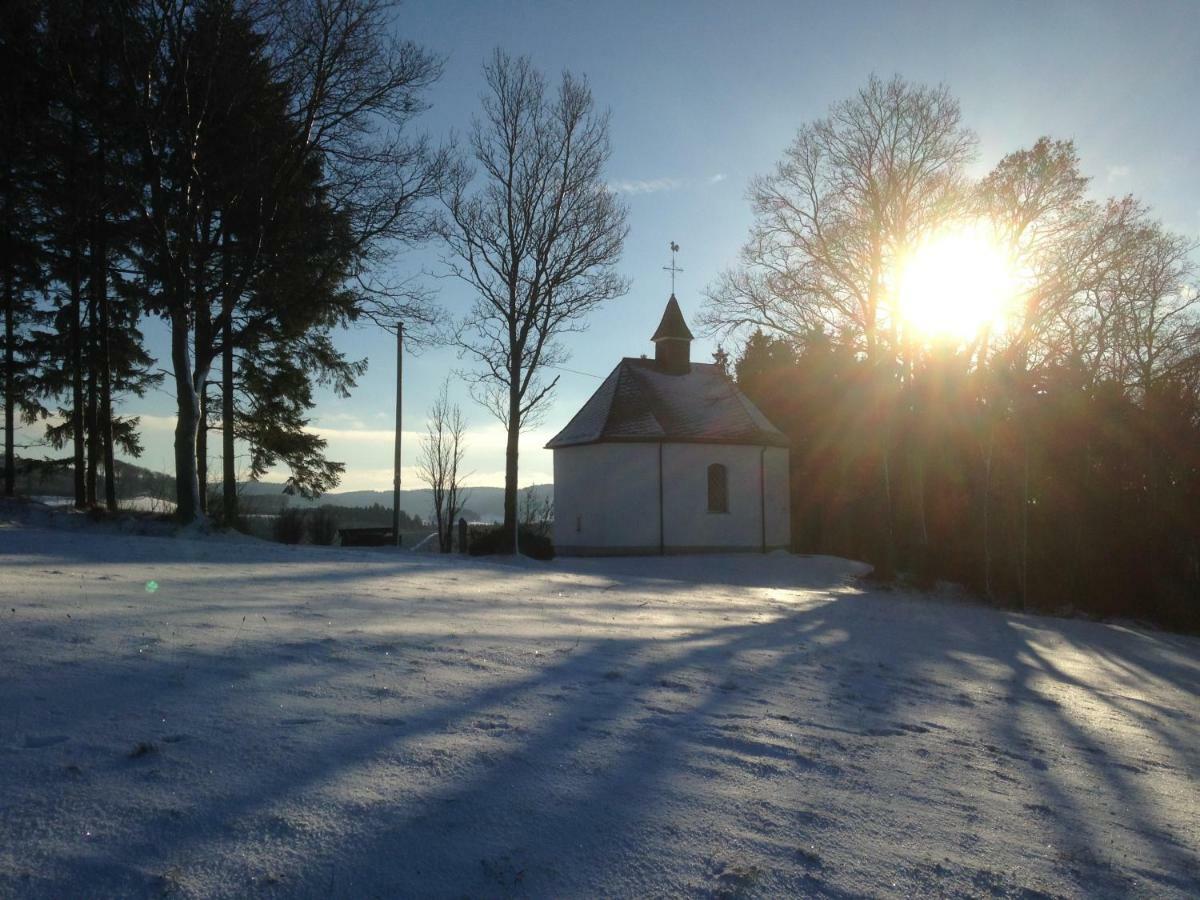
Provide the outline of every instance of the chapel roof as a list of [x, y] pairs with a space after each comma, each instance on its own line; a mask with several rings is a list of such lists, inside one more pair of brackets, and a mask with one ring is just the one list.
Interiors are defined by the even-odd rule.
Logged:
[[692, 341], [694, 337], [686, 323], [676, 297], [672, 292], [659, 325], [651, 339], [653, 343], [667, 339], [678, 339]]
[[[740, 444], [787, 447], [789, 439], [766, 419], [760, 410], [735, 386], [718, 365], [692, 363], [687, 374], [672, 374], [662, 371], [653, 359], [624, 358], [561, 432], [545, 445], [549, 449], [604, 442], [670, 442]], [[663, 323], [675, 305], [673, 296]]]

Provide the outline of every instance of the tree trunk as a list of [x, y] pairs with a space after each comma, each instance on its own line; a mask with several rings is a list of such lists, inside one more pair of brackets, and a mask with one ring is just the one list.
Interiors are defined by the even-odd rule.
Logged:
[[103, 28], [98, 38], [99, 54], [96, 72], [101, 126], [98, 130], [95, 163], [96, 176], [95, 181], [97, 208], [93, 215], [92, 272], [94, 301], [99, 305], [99, 338], [98, 342], [100, 377], [99, 421], [105, 476], [105, 504], [110, 513], [117, 511], [115, 454], [113, 435], [110, 339], [110, 303], [108, 294], [107, 243], [108, 212], [106, 174], [105, 122], [103, 114], [107, 80], [104, 34]]
[[222, 464], [223, 518], [226, 527], [232, 527], [236, 523], [238, 515], [238, 497], [236, 479], [235, 443], [234, 424], [234, 370], [233, 331], [232, 318], [228, 316], [224, 328], [222, 362], [221, 394], [222, 398]]
[[71, 411], [73, 448], [75, 508], [83, 509], [86, 505], [84, 408], [85, 404], [83, 372], [82, 321], [81, 281], [78, 243], [73, 242], [70, 251], [70, 318], [69, 322], [70, 358], [68, 363], [71, 372], [72, 386], [72, 406]]
[[192, 370], [187, 312], [177, 300], [170, 317], [172, 367], [176, 390], [177, 420], [174, 437], [174, 449], [176, 484], [177, 519], [186, 524], [193, 522], [200, 514], [199, 486], [196, 465], [197, 431], [200, 411], [198, 393], [192, 378]]
[[200, 490], [199, 497], [200, 510], [203, 515], [208, 515], [208, 465], [207, 461], [208, 443], [208, 399], [207, 384], [202, 384], [199, 394], [199, 417], [196, 442], [197, 478]]
[[983, 527], [984, 579], [985, 597], [992, 598], [991, 579], [990, 513], [990, 508], [994, 438], [994, 429], [989, 429], [988, 443], [985, 458], [985, 475], [983, 505]]
[[895, 542], [894, 535], [891, 474], [890, 470], [889, 433], [885, 433], [882, 454], [882, 463], [881, 467], [883, 498], [883, 543], [881, 564], [876, 568], [876, 576], [883, 580], [892, 580], [895, 576]]
[[395, 422], [392, 525], [394, 546], [401, 546], [400, 522], [402, 443], [403, 336], [404, 325], [400, 321], [397, 325], [397, 366], [396, 371]]
[[[113, 512], [117, 511], [115, 454], [112, 415], [111, 376], [111, 365], [109, 343], [109, 301], [105, 291], [102, 300], [100, 319], [100, 435], [102, 445], [105, 476], [105, 501], [107, 509]], [[106, 264], [102, 255], [101, 266]]]
[[89, 424], [88, 496], [90, 501], [95, 502], [96, 469], [102, 454], [105, 476], [105, 503], [110, 512], [116, 510], [115, 456], [113, 444], [111, 385], [111, 365], [109, 347], [110, 310], [107, 289], [107, 251], [104, 239], [102, 214], [98, 214], [92, 221], [90, 291], [93, 314], [92, 352], [89, 356], [89, 375], [90, 379], [88, 412]]
[[1026, 428], [1023, 438], [1023, 465], [1022, 488], [1021, 531], [1020, 575], [1022, 610], [1028, 610], [1028, 585], [1029, 511], [1029, 436]]
[[4, 309], [5, 354], [4, 362], [5, 380], [4, 410], [5, 428], [5, 453], [4, 495], [12, 497], [15, 489], [15, 411], [16, 393], [15, 376], [16, 368], [13, 342], [15, 337], [15, 294], [13, 284], [13, 275], [11, 267], [5, 272]]
[[444, 494], [435, 501], [435, 514], [437, 529], [439, 547], [439, 551], [443, 553], [448, 552], [446, 541], [448, 533]]
[[504, 526], [506, 532], [511, 530], [514, 543], [514, 553], [519, 551], [517, 531], [518, 527], [518, 460], [520, 427], [519, 414], [519, 398], [516, 387], [518, 376], [513, 376], [510, 390], [505, 463]]
[[101, 455], [99, 438], [98, 421], [99, 394], [98, 389], [98, 353], [97, 349], [98, 325], [98, 305], [96, 296], [92, 296], [88, 307], [86, 413], [86, 451], [87, 455], [85, 483], [86, 503], [89, 507], [97, 504], [97, 481]]
[[211, 359], [213, 331], [210, 305], [207, 298], [196, 297], [193, 336], [193, 369], [191, 375], [196, 401], [197, 416], [195, 442], [196, 464], [196, 477], [198, 488], [198, 511], [203, 516], [207, 516], [207, 480], [208, 416], [207, 373], [210, 365], [203, 361]]

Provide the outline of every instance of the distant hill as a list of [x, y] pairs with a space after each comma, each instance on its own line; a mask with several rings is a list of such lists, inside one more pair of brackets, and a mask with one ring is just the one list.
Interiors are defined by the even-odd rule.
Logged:
[[[261, 482], [242, 482], [239, 486], [244, 512], [273, 513], [284, 507], [313, 508], [320, 506], [363, 508], [378, 505], [390, 510], [392, 506], [392, 491], [352, 491], [328, 493], [315, 500], [283, 494], [283, 483]], [[33, 460], [17, 458], [17, 493], [32, 496], [73, 496], [73, 473], [69, 467]], [[174, 476], [117, 460], [118, 498], [157, 497], [167, 500], [174, 500]], [[466, 500], [468, 519], [477, 522], [501, 521], [503, 517], [503, 487], [477, 487], [469, 490]], [[401, 509], [427, 520], [433, 508], [431, 489], [402, 490]], [[537, 501], [553, 495], [553, 487], [550, 483], [531, 486]], [[99, 492], [103, 497], [103, 479], [101, 475]]]
[[[25, 496], [74, 497], [74, 476], [70, 458], [51, 461], [17, 457], [15, 461], [15, 492]], [[151, 497], [174, 499], [174, 477], [136, 465], [118, 460], [116, 464], [118, 500]], [[97, 477], [97, 492], [102, 502], [104, 495], [104, 478], [102, 467]], [[0, 460], [0, 472], [4, 466]]]
[[[273, 512], [283, 507], [314, 508], [320, 506], [369, 507], [377, 504], [389, 510], [392, 506], [392, 491], [363, 491], [331, 492], [311, 501], [298, 496], [283, 495], [283, 483], [247, 482], [240, 486], [246, 511]], [[504, 488], [500, 487], [478, 487], [469, 489], [466, 499], [466, 507], [472, 521], [490, 522], [502, 520]], [[410, 514], [428, 517], [433, 509], [432, 491], [426, 488], [401, 491], [401, 509]], [[535, 500], [553, 496], [553, 486], [549, 484], [532, 485]]]

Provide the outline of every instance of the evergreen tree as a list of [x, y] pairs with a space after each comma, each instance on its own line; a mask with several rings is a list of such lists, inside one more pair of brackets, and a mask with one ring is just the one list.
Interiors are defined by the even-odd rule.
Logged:
[[37, 391], [48, 402], [56, 401], [59, 421], [48, 424], [47, 438], [58, 449], [71, 442], [74, 452], [68, 462], [74, 465], [77, 506], [98, 502], [99, 471], [104, 470], [105, 503], [112, 510], [116, 505], [116, 450], [136, 457], [140, 452], [136, 420], [114, 414], [114, 399], [127, 392], [140, 396], [156, 380], [138, 328], [141, 311], [139, 284], [125, 275], [130, 259], [130, 215], [133, 178], [131, 135], [123, 115], [113, 57], [119, 45], [119, 24], [113, 4], [82, 7], [67, 3], [49, 3], [41, 34], [44, 81], [49, 97], [38, 128], [42, 162], [37, 183], [52, 291], [37, 334], [38, 356]]
[[[398, 302], [381, 286], [369, 284], [368, 270], [389, 241], [417, 236], [425, 226], [414, 206], [428, 190], [422, 146], [407, 149], [391, 131], [373, 142], [378, 120], [400, 126], [416, 111], [414, 92], [436, 74], [436, 64], [416, 48], [382, 41], [383, 11], [377, 4], [349, 2], [271, 8], [278, 20], [269, 44], [247, 8], [227, 0], [175, 1], [137, 7], [125, 68], [142, 142], [139, 265], [151, 287], [148, 308], [168, 321], [177, 411], [175, 458], [179, 516], [188, 521], [201, 513], [197, 453], [206, 453], [204, 394], [215, 360], [221, 359], [223, 444], [226, 515], [236, 507], [234, 441], [237, 435], [237, 355], [242, 353], [254, 367], [278, 362], [265, 384], [298, 392], [282, 403], [249, 402], [246, 409], [279, 413], [259, 431], [287, 451], [278, 457], [304, 466], [297, 482], [320, 489], [336, 471], [323, 465], [321, 444], [307, 440], [295, 408], [311, 402], [311, 379], [350, 383], [359, 366], [338, 357], [323, 337], [331, 327], [357, 317], [423, 310]], [[297, 380], [282, 361], [284, 347], [305, 347], [318, 365]], [[265, 401], [244, 368], [239, 377], [251, 385], [240, 394]], [[276, 288], [287, 277], [304, 290], [285, 294]]]
[[18, 418], [31, 423], [41, 411], [33, 386], [34, 352], [29, 333], [36, 312], [38, 297], [45, 285], [45, 265], [38, 232], [39, 212], [34, 186], [39, 165], [36, 127], [45, 104], [38, 54], [41, 18], [40, 5], [27, 2], [8, 3], [0, 15], [0, 301], [3, 305], [3, 331], [0, 335], [4, 390], [4, 495], [13, 495], [16, 471], [16, 430]]

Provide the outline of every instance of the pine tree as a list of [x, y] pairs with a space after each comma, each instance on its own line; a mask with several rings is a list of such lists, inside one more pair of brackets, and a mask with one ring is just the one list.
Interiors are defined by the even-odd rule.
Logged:
[[114, 414], [115, 400], [125, 393], [140, 395], [159, 378], [148, 371], [151, 363], [140, 334], [141, 298], [138, 282], [122, 273], [130, 268], [130, 213], [133, 192], [132, 137], [122, 111], [120, 86], [112, 59], [119, 46], [119, 22], [112, 4], [82, 7], [67, 3], [48, 4], [41, 36], [48, 104], [39, 125], [40, 167], [38, 187], [52, 291], [36, 339], [40, 364], [35, 383], [42, 399], [57, 403], [58, 421], [47, 425], [47, 439], [56, 449], [72, 443], [72, 457], [59, 463], [74, 465], [77, 506], [97, 503], [100, 471], [104, 471], [105, 505], [116, 508], [116, 452], [140, 455], [136, 420]]
[[45, 99], [40, 81], [38, 56], [40, 9], [35, 3], [17, 2], [8, 5], [0, 17], [0, 301], [3, 305], [3, 331], [0, 335], [4, 390], [4, 495], [13, 495], [16, 471], [16, 436], [17, 418], [31, 424], [42, 411], [32, 383], [35, 351], [30, 341], [30, 329], [36, 314], [38, 297], [45, 285], [45, 266], [37, 230], [39, 218], [34, 186], [38, 152], [34, 125], [40, 118]]

